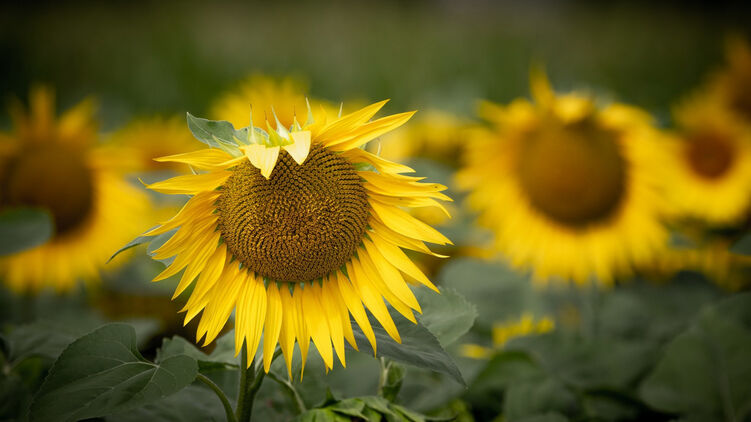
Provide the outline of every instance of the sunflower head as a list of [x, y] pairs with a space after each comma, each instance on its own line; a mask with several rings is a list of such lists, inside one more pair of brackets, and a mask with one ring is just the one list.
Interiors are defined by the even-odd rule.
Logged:
[[437, 231], [410, 216], [402, 207], [437, 206], [448, 198], [440, 192], [445, 186], [418, 182], [422, 179], [401, 174], [413, 170], [360, 149], [369, 141], [405, 123], [414, 113], [403, 113], [369, 121], [386, 101], [341, 117], [333, 117], [324, 109], [314, 110], [308, 106], [305, 124], [294, 115], [288, 125], [275, 115], [258, 128], [253, 110], [249, 126], [238, 130], [229, 122], [204, 120], [189, 115], [188, 124], [196, 137], [214, 148], [162, 158], [162, 161], [185, 163], [204, 172], [161, 181], [148, 187], [164, 193], [193, 195], [177, 215], [148, 234], [155, 235], [177, 230], [153, 253], [157, 259], [174, 257], [174, 261], [155, 279], [160, 280], [183, 271], [176, 296], [196, 281], [186, 307], [186, 322], [202, 312], [197, 335], [207, 343], [213, 341], [234, 309], [236, 351], [245, 346], [250, 357], [254, 355], [263, 332], [263, 360], [267, 371], [275, 348], [279, 342], [289, 370], [295, 342], [305, 359], [311, 338], [328, 368], [332, 368], [334, 351], [344, 365], [344, 340], [356, 348], [350, 318], [351, 314], [375, 349], [375, 337], [365, 311], [366, 307], [397, 342], [400, 336], [383, 301], [414, 322], [413, 312], [421, 309], [406, 281], [419, 283], [436, 288], [407, 257], [401, 248], [431, 253], [424, 242], [443, 244], [450, 242]]
[[726, 49], [727, 63], [726, 68], [716, 73], [710, 82], [709, 91], [710, 95], [715, 95], [725, 107], [747, 124], [751, 124], [751, 47], [747, 41], [741, 38], [733, 38], [728, 41]]
[[668, 155], [664, 159], [664, 177], [667, 197], [672, 204], [677, 217], [687, 217], [700, 220], [711, 225], [733, 225], [743, 220], [751, 207], [751, 132], [726, 109], [716, 102], [716, 98], [702, 94], [681, 102], [674, 112], [677, 129], [666, 142]]
[[[111, 165], [122, 160], [123, 154], [106, 152], [96, 146], [96, 126], [93, 116], [93, 102], [88, 99], [64, 113], [59, 119], [55, 117], [54, 96], [50, 89], [43, 87], [32, 88], [28, 113], [18, 102], [11, 109], [14, 126], [13, 133], [0, 134], [0, 208], [32, 207], [49, 210], [55, 229], [52, 239], [46, 244], [0, 259], [0, 268], [11, 287], [20, 290], [37, 290], [49, 285], [63, 291], [74, 287], [77, 279], [91, 280], [96, 278], [99, 267], [105, 263], [107, 252], [135, 234], [133, 218], [143, 215], [147, 205], [144, 195], [121, 181]], [[113, 221], [117, 221], [116, 227], [109, 227]]]
[[127, 149], [133, 162], [128, 164], [129, 168], [135, 171], [182, 170], [182, 166], [176, 165], [170, 166], [166, 163], [158, 163], [153, 160], [159, 157], [175, 154], [191, 148], [197, 148], [201, 145], [193, 136], [185, 125], [183, 116], [171, 116], [169, 117], [159, 117], [143, 118], [135, 120], [114, 132], [107, 141], [108, 145], [119, 150]]
[[532, 75], [532, 91], [535, 102], [518, 100], [505, 107], [486, 102], [481, 106], [480, 114], [493, 124], [492, 128], [475, 132], [468, 148], [466, 164], [457, 177], [460, 184], [470, 191], [469, 204], [480, 211], [480, 221], [495, 232], [495, 248], [505, 253], [514, 266], [531, 270], [539, 281], [554, 277], [586, 282], [593, 276], [607, 283], [616, 275], [627, 272], [634, 262], [647, 259], [667, 235], [658, 220], [662, 207], [650, 160], [644, 159], [657, 134], [651, 127], [646, 113], [617, 103], [600, 109], [591, 97], [577, 94], [555, 95], [545, 75], [538, 71]]

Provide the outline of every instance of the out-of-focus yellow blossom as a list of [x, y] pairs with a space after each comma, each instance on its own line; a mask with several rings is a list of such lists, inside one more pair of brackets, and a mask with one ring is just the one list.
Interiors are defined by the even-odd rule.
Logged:
[[520, 98], [505, 107], [485, 102], [480, 114], [494, 124], [494, 128], [476, 132], [467, 149], [465, 165], [457, 177], [460, 186], [470, 190], [468, 204], [480, 213], [479, 222], [494, 233], [494, 249], [503, 253], [514, 267], [531, 271], [535, 281], [544, 282], [554, 278], [585, 284], [594, 278], [607, 286], [617, 277], [630, 274], [634, 267], [652, 261], [666, 245], [668, 233], [661, 220], [667, 205], [661, 195], [659, 178], [660, 156], [654, 150], [661, 147], [660, 133], [654, 129], [649, 115], [641, 110], [620, 104], [598, 108], [590, 97], [577, 94], [557, 96], [552, 90], [546, 77], [540, 73], [532, 77], [532, 92], [535, 103]]
[[472, 130], [465, 121], [449, 113], [436, 110], [428, 110], [418, 114], [416, 121], [406, 127], [402, 128], [387, 136], [382, 137], [379, 143], [374, 143], [373, 148], [377, 148], [382, 157], [393, 160], [404, 160], [419, 157], [427, 158], [453, 167], [457, 166], [464, 146], [468, 138], [468, 133]]
[[172, 163], [160, 163], [153, 159], [160, 157], [175, 154], [187, 150], [199, 148], [203, 145], [193, 137], [186, 124], [184, 116], [140, 118], [135, 120], [112, 134], [108, 140], [108, 144], [117, 149], [128, 149], [133, 161], [131, 168], [135, 171], [156, 171], [168, 169], [173, 170], [181, 170], [183, 168]]
[[475, 344], [466, 344], [462, 345], [461, 352], [463, 356], [478, 359], [484, 359], [490, 357], [494, 351], [502, 349], [511, 339], [534, 334], [542, 334], [552, 331], [555, 327], [555, 323], [553, 319], [549, 317], [535, 318], [533, 314], [526, 312], [518, 319], [494, 324], [492, 328], [492, 341], [493, 347], [490, 348]]
[[93, 105], [91, 101], [84, 101], [56, 118], [53, 92], [49, 89], [40, 87], [32, 90], [28, 113], [19, 103], [11, 109], [14, 126], [14, 132], [0, 134], [0, 207], [4, 209], [16, 207], [37, 207], [47, 209], [51, 214], [55, 229], [53, 237], [46, 243], [18, 253], [0, 258], [0, 277], [15, 291], [38, 291], [46, 287], [61, 291], [71, 290], [80, 281], [96, 281], [102, 267], [113, 252], [144, 229], [139, 222], [144, 220], [150, 208], [146, 194], [122, 180], [119, 166], [132, 162], [126, 150], [115, 151], [97, 144], [96, 125], [93, 118]]
[[705, 95], [711, 98], [711, 102], [721, 105], [751, 130], [751, 45], [745, 40], [741, 38], [733, 38], [728, 41], [726, 50], [727, 66], [713, 75], [710, 80]]
[[336, 114], [339, 109], [324, 101], [308, 97], [308, 86], [297, 79], [291, 77], [277, 78], [261, 75], [251, 75], [235, 87], [219, 97], [212, 105], [209, 114], [212, 119], [229, 121], [237, 128], [249, 126], [250, 110], [252, 106], [253, 126], [265, 129], [267, 120], [275, 128], [277, 119], [287, 130], [292, 126], [296, 116], [299, 123], [304, 123], [307, 117], [308, 103], [314, 111], [324, 108], [328, 114]]

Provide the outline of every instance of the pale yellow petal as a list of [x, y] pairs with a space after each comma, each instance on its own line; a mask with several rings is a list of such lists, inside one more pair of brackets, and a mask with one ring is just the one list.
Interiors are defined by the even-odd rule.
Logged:
[[371, 200], [369, 203], [380, 221], [390, 228], [397, 232], [413, 238], [442, 245], [447, 244], [452, 244], [450, 240], [428, 225], [418, 220], [404, 211], [395, 207], [382, 204], [380, 202]]
[[170, 194], [195, 194], [205, 191], [211, 191], [221, 186], [232, 173], [228, 171], [218, 171], [201, 174], [193, 175], [184, 175], [175, 177], [148, 185], [147, 188], [161, 193]]
[[299, 164], [302, 165], [309, 153], [311, 144], [311, 131], [298, 131], [290, 134], [294, 142], [292, 144], [283, 146], [282, 148], [289, 153], [292, 158]]
[[242, 146], [241, 149], [252, 165], [261, 170], [261, 174], [267, 179], [269, 178], [277, 162], [280, 149], [278, 146], [270, 147], [266, 147], [265, 145], [255, 144], [244, 146]]
[[280, 293], [275, 282], [269, 282], [267, 293], [267, 305], [266, 318], [263, 333], [263, 357], [264, 371], [268, 373], [276, 347], [277, 342], [279, 338], [283, 320], [283, 306]]

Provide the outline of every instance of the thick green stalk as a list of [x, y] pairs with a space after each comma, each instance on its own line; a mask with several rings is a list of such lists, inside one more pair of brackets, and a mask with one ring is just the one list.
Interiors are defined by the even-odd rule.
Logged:
[[199, 373], [196, 379], [207, 385], [210, 389], [214, 391], [219, 398], [224, 408], [227, 420], [227, 422], [237, 422], [237, 420], [228, 399], [222, 390], [211, 380], [207, 377]]

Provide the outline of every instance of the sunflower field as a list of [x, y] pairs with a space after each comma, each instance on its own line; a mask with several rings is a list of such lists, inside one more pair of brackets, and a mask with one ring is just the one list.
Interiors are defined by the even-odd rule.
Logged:
[[745, 3], [534, 1], [244, 2], [32, 2], [0, 5], [0, 330], [0, 421], [223, 421], [380, 422], [751, 421], [751, 7]]

